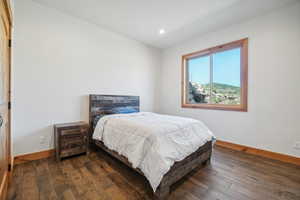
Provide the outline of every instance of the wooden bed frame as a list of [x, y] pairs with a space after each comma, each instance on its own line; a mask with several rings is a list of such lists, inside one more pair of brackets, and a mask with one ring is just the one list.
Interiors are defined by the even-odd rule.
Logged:
[[[212, 142], [210, 141], [191, 154], [183, 160], [175, 163], [168, 172], [164, 176], [161, 182], [154, 195], [158, 199], [167, 199], [170, 191], [170, 186], [182, 178], [194, 169], [198, 167], [202, 164], [205, 164], [210, 161], [212, 150]], [[94, 125], [94, 120], [97, 115], [106, 113], [111, 112], [113, 108], [128, 108], [135, 109], [138, 113], [139, 109], [139, 96], [129, 96], [107, 95], [89, 95], [89, 121], [91, 129], [91, 134], [93, 133]], [[144, 176], [143, 172], [139, 169], [133, 168], [127, 158], [121, 155], [114, 151], [109, 149], [101, 141], [95, 140], [90, 141], [97, 146], [125, 164], [131, 168], [135, 171]]]

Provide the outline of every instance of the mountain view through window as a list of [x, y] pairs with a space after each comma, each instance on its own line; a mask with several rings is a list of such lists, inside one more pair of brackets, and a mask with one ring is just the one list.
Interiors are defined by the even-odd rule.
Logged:
[[188, 102], [195, 104], [222, 104], [235, 105], [240, 104], [241, 97], [240, 63], [241, 65], [241, 48], [236, 48], [228, 50], [219, 52], [195, 58], [191, 58], [187, 60], [188, 72]]

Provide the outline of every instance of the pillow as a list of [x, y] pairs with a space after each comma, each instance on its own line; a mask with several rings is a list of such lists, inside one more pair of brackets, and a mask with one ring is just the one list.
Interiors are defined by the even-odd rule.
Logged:
[[123, 114], [134, 113], [138, 112], [135, 108], [129, 107], [115, 107], [117, 108], [113, 108], [113, 112], [115, 112], [117, 114]]

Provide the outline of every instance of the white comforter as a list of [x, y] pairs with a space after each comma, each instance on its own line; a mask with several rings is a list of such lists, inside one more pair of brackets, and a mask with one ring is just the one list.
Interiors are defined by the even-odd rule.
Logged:
[[117, 151], [120, 154], [128, 158], [134, 168], [139, 168], [144, 174], [150, 183], [154, 191], [159, 185], [162, 178], [168, 171], [175, 161], [180, 161], [189, 155], [194, 152], [208, 141], [212, 140], [214, 136], [208, 128], [200, 121], [188, 118], [157, 114], [148, 112], [139, 112], [141, 113], [107, 115], [101, 118], [98, 122], [94, 131], [93, 138], [97, 140], [101, 140], [109, 149]]

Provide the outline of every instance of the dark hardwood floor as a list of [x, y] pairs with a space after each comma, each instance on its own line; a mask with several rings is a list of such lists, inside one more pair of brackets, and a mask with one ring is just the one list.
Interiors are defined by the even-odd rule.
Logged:
[[[53, 158], [40, 160], [18, 165], [14, 168], [13, 180], [10, 186], [9, 191], [8, 199], [28, 199], [32, 200], [39, 199], [88, 199], [119, 200], [128, 199], [132, 200], [139, 199], [152, 199], [152, 193], [150, 187], [145, 179], [102, 151], [92, 153], [88, 156], [81, 156], [70, 158], [58, 163]], [[292, 200], [300, 200], [300, 167], [247, 154], [219, 147], [215, 147], [211, 163], [194, 171], [185, 178], [174, 185], [171, 190], [171, 194], [169, 199], [174, 200], [250, 200], [275, 200], [279, 199]]]

